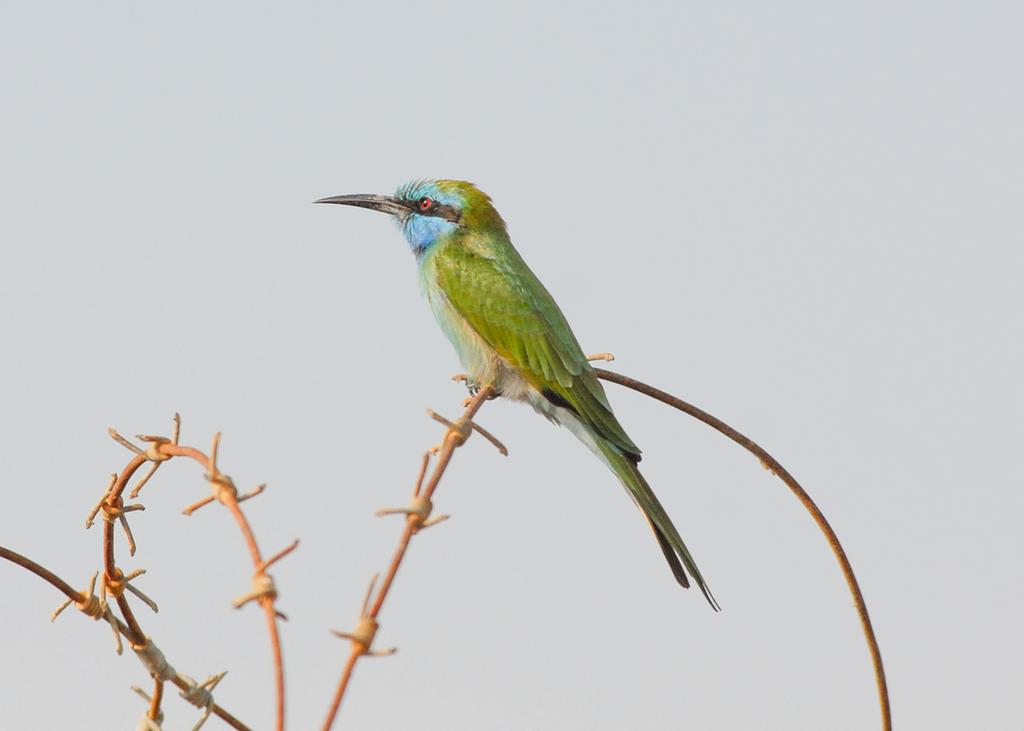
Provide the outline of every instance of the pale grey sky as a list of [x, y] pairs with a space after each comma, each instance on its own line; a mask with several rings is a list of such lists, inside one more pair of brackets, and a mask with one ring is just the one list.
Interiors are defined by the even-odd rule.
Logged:
[[[319, 727], [346, 651], [327, 631], [352, 625], [368, 578], [386, 564], [401, 525], [371, 513], [405, 501], [422, 451], [440, 436], [424, 407], [455, 415], [464, 392], [447, 380], [459, 365], [418, 295], [413, 261], [398, 233], [379, 214], [309, 205], [321, 195], [389, 191], [411, 177], [466, 177], [493, 195], [522, 254], [557, 298], [586, 350], [616, 352], [615, 367], [694, 401], [759, 440], [801, 480], [832, 520], [858, 571], [884, 650], [897, 729], [1022, 729], [1021, 438], [1022, 177], [1021, 10], [1013, 3], [409, 3], [5, 3], [0, 6], [2, 322], [0, 484], [10, 500], [0, 543], [40, 560], [77, 585], [100, 565], [99, 534], [82, 531], [83, 516], [126, 455], [104, 431], [166, 432], [175, 409], [184, 415], [184, 441], [204, 447], [222, 429], [222, 465], [241, 485], [270, 484], [249, 514], [268, 553], [301, 536], [301, 549], [279, 567], [291, 729]], [[786, 490], [741, 449], [689, 419], [610, 385], [618, 417], [645, 453], [644, 470], [693, 550], [725, 611], [675, 586], [648, 531], [613, 476], [570, 436], [519, 405], [490, 403], [479, 419], [511, 447], [507, 460], [476, 438], [457, 457], [436, 502], [455, 519], [417, 539], [383, 615], [379, 641], [401, 653], [360, 665], [338, 729], [877, 729], [873, 677], [850, 599], [823, 540]], [[273, 705], [269, 654], [259, 611], [229, 607], [248, 586], [247, 554], [227, 515], [212, 509], [186, 520], [178, 511], [208, 491], [197, 467], [174, 463], [157, 476], [134, 523], [140, 552], [124, 566], [149, 569], [141, 584], [162, 606], [144, 625], [179, 669], [197, 676], [228, 669], [217, 698], [257, 729], [269, 727]], [[128, 686], [148, 683], [138, 662], [113, 656], [109, 632], [77, 614], [47, 623], [59, 596], [32, 575], [0, 566], [0, 726], [6, 729], [131, 728], [143, 707]], [[195, 715], [176, 696], [167, 702], [168, 728], [187, 728]]]

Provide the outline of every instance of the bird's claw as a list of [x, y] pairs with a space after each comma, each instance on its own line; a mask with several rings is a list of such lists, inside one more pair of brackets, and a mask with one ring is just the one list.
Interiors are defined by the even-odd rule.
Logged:
[[479, 383], [471, 379], [468, 374], [464, 373], [452, 375], [452, 380], [457, 383], [464, 383], [471, 397], [476, 396], [481, 387]]

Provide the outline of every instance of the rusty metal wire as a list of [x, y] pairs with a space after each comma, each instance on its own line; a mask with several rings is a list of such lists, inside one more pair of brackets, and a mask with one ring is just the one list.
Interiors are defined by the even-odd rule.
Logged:
[[[123, 519], [122, 494], [135, 472], [147, 461], [154, 465], [131, 493], [136, 495], [162, 463], [176, 457], [188, 457], [204, 468], [212, 495], [184, 509], [188, 516], [206, 504], [218, 501], [226, 507], [239, 527], [251, 557], [254, 568], [251, 591], [235, 603], [236, 608], [254, 600], [264, 611], [272, 650], [275, 676], [276, 706], [276, 730], [283, 731], [285, 714], [285, 685], [282, 649], [277, 621], [286, 617], [275, 607], [278, 594], [273, 578], [267, 571], [270, 566], [296, 548], [297, 541], [268, 560], [264, 560], [251, 526], [239, 504], [263, 492], [262, 485], [249, 494], [240, 495], [230, 477], [220, 471], [217, 459], [221, 434], [215, 433], [209, 456], [193, 447], [179, 445], [180, 417], [175, 413], [173, 438], [138, 434], [139, 439], [149, 445], [146, 450], [140, 450], [111, 429], [111, 436], [134, 453], [133, 458], [117, 477], [107, 494], [105, 509], [122, 510], [118, 517]], [[117, 578], [120, 573], [114, 562], [112, 520], [105, 521], [104, 541], [104, 563], [106, 576]], [[142, 633], [123, 593], [117, 593], [116, 599], [125, 621], [133, 632]], [[204, 703], [207, 717], [212, 710], [212, 701]], [[196, 688], [184, 688], [185, 693], [194, 693]], [[207, 689], [207, 695], [219, 678]]]
[[[27, 570], [46, 581], [67, 597], [68, 602], [62, 605], [54, 617], [65, 607], [74, 602], [83, 612], [94, 619], [107, 621], [117, 636], [129, 638], [130, 630], [127, 625], [110, 611], [94, 617], [88, 608], [99, 602], [91, 587], [85, 592], [77, 591], [61, 578], [48, 569], [26, 557], [0, 545], [0, 557]], [[250, 731], [249, 727], [221, 706], [214, 703], [210, 705], [210, 711], [238, 731]], [[169, 680], [183, 691], [188, 691], [193, 685], [186, 676], [176, 671], [165, 661], [166, 666], [175, 674]], [[142, 646], [154, 657], [159, 651], [150, 638], [146, 638], [146, 644]], [[158, 705], [151, 705], [149, 712], [155, 715], [162, 713]]]
[[[200, 682], [176, 670], [142, 628], [129, 600], [130, 594], [157, 612], [157, 604], [131, 582], [146, 572], [144, 568], [124, 572], [116, 563], [115, 526], [122, 530], [131, 556], [135, 554], [136, 542], [127, 518], [130, 513], [146, 510], [140, 502], [126, 504], [123, 496], [136, 473], [147, 463], [149, 468], [128, 493], [133, 501], [163, 463], [177, 457], [187, 457], [203, 467], [211, 493], [185, 508], [186, 516], [216, 501], [225, 506], [237, 524], [254, 565], [250, 590], [233, 601], [236, 609], [255, 602], [264, 612], [273, 655], [276, 698], [276, 729], [284, 731], [285, 681], [278, 620], [287, 619], [277, 608], [278, 589], [269, 568], [298, 548], [298, 540], [265, 559], [240, 504], [264, 492], [265, 484], [241, 495], [230, 477], [218, 469], [219, 434], [214, 436], [209, 456], [196, 448], [179, 445], [180, 419], [175, 413], [172, 437], [136, 435], [146, 445], [143, 449], [111, 429], [110, 436], [133, 454], [121, 472], [112, 475], [101, 497], [87, 515], [86, 528], [102, 517], [102, 570], [92, 576], [86, 589], [77, 591], [54, 573], [10, 549], [0, 547], [0, 556], [39, 576], [64, 594], [66, 599], [53, 614], [53, 619], [72, 604], [88, 617], [109, 623], [120, 655], [123, 636], [154, 681], [152, 694], [135, 689], [149, 704], [137, 728], [153, 731], [162, 728], [164, 683], [172, 682], [186, 701], [203, 711], [193, 729], [197, 729], [214, 714], [236, 729], [247, 730], [247, 726], [213, 701], [213, 691], [226, 673], [217, 673]], [[333, 634], [352, 643], [322, 729], [332, 729], [359, 658], [394, 654], [396, 648], [379, 649], [374, 646], [381, 612], [414, 534], [447, 519], [448, 515], [434, 515], [433, 497], [456, 449], [476, 431], [506, 456], [505, 446], [473, 420], [485, 402], [496, 396], [493, 388], [486, 385], [466, 401], [464, 414], [453, 422], [429, 410], [427, 415], [447, 427], [442, 442], [424, 454], [408, 506], [378, 510], [378, 515], [404, 514], [405, 524], [380, 586], [376, 575], [370, 583], [354, 629]], [[862, 593], [845, 552], [822, 512], [790, 474], [761, 447], [714, 416], [652, 386], [620, 374], [596, 368], [597, 377], [628, 387], [676, 408], [709, 425], [750, 451], [792, 490], [823, 532], [841, 567], [859, 615], [872, 658], [885, 731], [891, 731], [891, 711], [881, 656]], [[612, 354], [602, 353], [590, 359], [614, 361]]]
[[[379, 589], [375, 592], [377, 577], [373, 579], [365, 597], [356, 627], [348, 632], [333, 632], [338, 636], [351, 642], [351, 649], [339, 680], [326, 718], [322, 728], [327, 731], [333, 726], [357, 662], [361, 657], [391, 655], [396, 649], [374, 650], [373, 643], [379, 627], [378, 618], [413, 536], [423, 529], [445, 520], [448, 516], [431, 517], [433, 507], [432, 498], [456, 449], [465, 443], [473, 431], [481, 434], [497, 448], [501, 454], [507, 455], [507, 449], [491, 435], [472, 421], [484, 403], [496, 395], [492, 386], [484, 386], [466, 401], [466, 409], [458, 420], [450, 421], [430, 411], [429, 416], [448, 427], [442, 442], [424, 455], [409, 506], [405, 508], [394, 508], [378, 511], [378, 515], [402, 514], [406, 516], [405, 526]], [[435, 453], [438, 459], [433, 471], [424, 486], [431, 458]]]
[[[123, 636], [155, 681], [154, 690], [146, 715], [145, 728], [160, 727], [163, 682], [171, 682], [179, 688], [183, 698], [203, 711], [196, 729], [211, 715], [216, 715], [238, 730], [249, 728], [214, 702], [212, 691], [225, 674], [220, 672], [199, 683], [174, 669], [154, 642], [144, 632], [129, 599], [131, 594], [156, 612], [157, 604], [131, 582], [144, 574], [144, 568], [125, 573], [116, 563], [115, 525], [122, 529], [131, 555], [135, 554], [136, 542], [128, 521], [128, 514], [146, 509], [139, 503], [125, 504], [123, 495], [135, 474], [148, 462], [152, 466], [129, 493], [134, 500], [162, 464], [176, 457], [187, 457], [204, 467], [212, 495], [187, 508], [186, 515], [213, 501], [222, 502], [237, 523], [251, 557], [254, 569], [251, 590], [234, 602], [237, 608], [254, 601], [262, 608], [266, 617], [274, 663], [276, 699], [276, 729], [284, 731], [285, 685], [281, 644], [277, 621], [286, 617], [274, 606], [279, 594], [269, 568], [297, 548], [298, 540], [267, 559], [263, 558], [251, 526], [239, 504], [264, 491], [263, 485], [248, 493], [239, 495], [230, 477], [219, 470], [217, 459], [220, 435], [215, 435], [209, 456], [193, 447], [179, 445], [180, 417], [175, 413], [172, 437], [137, 435], [146, 448], [137, 446], [113, 429], [109, 430], [110, 436], [133, 455], [121, 471], [112, 475], [101, 497], [88, 514], [85, 527], [90, 529], [99, 515], [103, 517], [102, 546], [102, 572], [94, 574], [86, 590], [79, 592], [45, 568], [10, 550], [0, 547], [0, 556], [33, 572], [63, 592], [68, 599], [53, 613], [53, 620], [72, 603], [90, 618], [107, 621], [113, 629], [117, 654], [121, 654]], [[95, 592], [97, 574], [100, 579], [99, 596]]]
[[[596, 375], [600, 378], [629, 388], [673, 407], [712, 427], [756, 456], [764, 467], [782, 480], [808, 512], [826, 539], [840, 567], [855, 605], [869, 651], [876, 682], [883, 729], [888, 731], [892, 730], [891, 709], [885, 672], [880, 650], [863, 595], [851, 564], [836, 534], [820, 509], [800, 484], [774, 457], [752, 440], [714, 416], [683, 400], [648, 384], [612, 371], [594, 368]], [[607, 361], [615, 358], [600, 358]]]

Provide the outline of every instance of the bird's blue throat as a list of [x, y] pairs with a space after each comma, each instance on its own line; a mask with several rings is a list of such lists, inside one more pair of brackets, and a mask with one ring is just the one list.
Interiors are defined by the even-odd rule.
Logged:
[[425, 216], [414, 213], [410, 213], [404, 220], [398, 222], [403, 234], [414, 254], [419, 257], [440, 240], [452, 232], [457, 228], [457, 224], [442, 218], [431, 216]]

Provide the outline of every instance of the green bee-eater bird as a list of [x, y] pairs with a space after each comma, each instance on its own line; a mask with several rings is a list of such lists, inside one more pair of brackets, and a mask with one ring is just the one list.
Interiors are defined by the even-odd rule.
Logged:
[[564, 425], [612, 469], [646, 517], [679, 585], [689, 587], [688, 571], [714, 609], [719, 608], [682, 538], [639, 470], [640, 451], [617, 421], [602, 387], [558, 305], [512, 245], [503, 220], [488, 196], [469, 182], [449, 180], [423, 180], [404, 185], [392, 196], [365, 194], [330, 197], [315, 201], [367, 208], [393, 215], [416, 257], [423, 292], [442, 330], [453, 344], [472, 384], [493, 386], [500, 396], [527, 403], [554, 423]]

